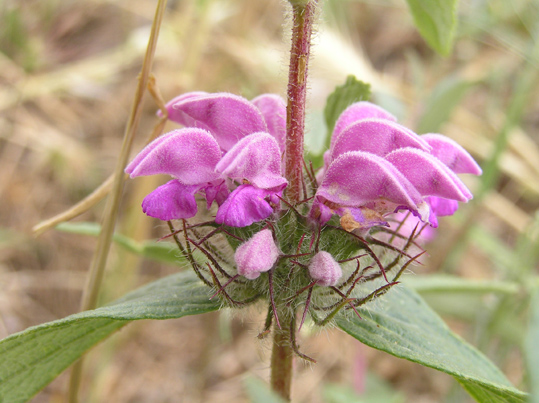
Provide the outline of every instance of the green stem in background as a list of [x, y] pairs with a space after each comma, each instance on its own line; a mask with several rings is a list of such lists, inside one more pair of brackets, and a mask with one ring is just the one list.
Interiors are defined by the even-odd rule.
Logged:
[[[108, 199], [104, 214], [102, 230], [98, 239], [98, 243], [90, 267], [88, 280], [84, 290], [81, 306], [81, 310], [94, 309], [97, 305], [97, 301], [106, 263], [112, 240], [113, 233], [124, 184], [124, 169], [128, 161], [135, 133], [138, 127], [142, 111], [142, 102], [149, 81], [157, 40], [167, 1], [159, 0], [153, 22], [149, 40], [134, 100], [126, 128], [120, 153], [114, 172], [114, 178], [111, 195]], [[68, 396], [70, 402], [74, 403], [78, 401], [78, 392], [81, 378], [83, 358], [73, 365], [70, 382]]]
[[286, 146], [285, 154], [286, 162], [285, 175], [289, 183], [286, 190], [287, 199], [293, 203], [299, 202], [302, 198], [304, 139], [305, 117], [307, 86], [308, 64], [310, 54], [311, 38], [317, 4], [317, 0], [312, 0], [307, 3], [291, 1], [293, 10], [293, 21], [292, 42], [290, 54], [289, 79], [287, 93], [287, 113]]

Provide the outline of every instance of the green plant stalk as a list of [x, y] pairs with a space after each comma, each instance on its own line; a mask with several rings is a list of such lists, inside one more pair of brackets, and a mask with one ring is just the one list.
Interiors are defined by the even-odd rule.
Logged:
[[[311, 43], [311, 39], [317, 4], [317, 0], [306, 2], [291, 2], [293, 13], [292, 41], [290, 54], [289, 77], [287, 95], [287, 120], [285, 157], [286, 161], [285, 175], [289, 183], [286, 190], [286, 197], [294, 205], [302, 199], [303, 177], [305, 116], [307, 89], [308, 65]], [[290, 315], [295, 315], [286, 309], [278, 309], [277, 315], [281, 323], [281, 329], [274, 324], [273, 331], [273, 344], [271, 362], [271, 386], [274, 392], [289, 402], [291, 396], [293, 351], [290, 342], [290, 331], [296, 331], [290, 328], [291, 324]]]
[[[107, 259], [109, 253], [124, 183], [124, 169], [128, 161], [134, 138], [140, 119], [142, 111], [142, 103], [149, 80], [160, 28], [166, 6], [167, 0], [159, 0], [156, 9], [149, 40], [129, 118], [126, 127], [121, 150], [114, 172], [114, 178], [111, 194], [107, 201], [103, 221], [102, 228], [90, 267], [88, 279], [81, 302], [81, 310], [94, 309], [97, 305], [97, 301]], [[82, 372], [83, 358], [74, 364], [70, 380], [68, 396], [69, 402], [74, 403], [78, 401], [78, 393]]]

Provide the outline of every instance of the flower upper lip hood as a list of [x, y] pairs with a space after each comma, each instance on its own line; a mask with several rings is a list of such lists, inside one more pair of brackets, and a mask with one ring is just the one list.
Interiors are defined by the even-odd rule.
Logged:
[[357, 225], [353, 228], [368, 228], [375, 225], [387, 224], [381, 219], [385, 214], [396, 212], [401, 209], [407, 209], [424, 221], [436, 226], [436, 215], [445, 215], [454, 210], [456, 201], [467, 202], [473, 196], [455, 173], [481, 174], [481, 169], [469, 154], [453, 140], [438, 134], [428, 134], [420, 136], [396, 122], [395, 117], [379, 107], [368, 102], [359, 102], [348, 107], [337, 120], [329, 149], [324, 156], [325, 164], [320, 175], [320, 183], [310, 215], [324, 224], [335, 213], [352, 219]]
[[211, 94], [200, 92], [182, 94], [168, 103], [167, 108], [170, 119], [187, 127], [163, 135], [146, 146], [125, 169], [133, 177], [160, 174], [167, 174], [175, 178], [149, 194], [143, 201], [143, 209], [146, 214], [164, 220], [194, 217], [197, 211], [195, 193], [204, 192], [209, 207], [216, 200], [219, 206], [216, 222], [234, 226], [245, 226], [266, 218], [272, 213], [276, 195], [280, 194], [288, 183], [281, 173], [281, 159], [284, 140], [286, 108], [283, 100], [276, 95], [269, 94], [261, 95], [251, 102], [242, 97], [226, 93]]

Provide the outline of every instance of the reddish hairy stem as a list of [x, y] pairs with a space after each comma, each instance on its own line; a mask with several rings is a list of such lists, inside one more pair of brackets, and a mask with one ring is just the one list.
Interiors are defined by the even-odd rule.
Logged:
[[293, 23], [292, 42], [290, 54], [289, 80], [287, 94], [287, 123], [286, 146], [286, 164], [285, 175], [289, 182], [286, 191], [287, 199], [293, 204], [298, 203], [302, 198], [304, 137], [308, 63], [310, 54], [311, 38], [317, 0], [313, 0], [305, 5], [293, 5]]

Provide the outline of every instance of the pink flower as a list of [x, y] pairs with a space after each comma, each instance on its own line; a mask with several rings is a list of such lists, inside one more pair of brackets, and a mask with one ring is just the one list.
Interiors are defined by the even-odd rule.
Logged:
[[150, 216], [165, 220], [191, 218], [197, 213], [195, 194], [204, 193], [209, 208], [215, 200], [219, 206], [215, 222], [231, 226], [242, 227], [267, 218], [273, 213], [276, 195], [280, 195], [288, 182], [281, 174], [281, 158], [284, 139], [286, 109], [283, 100], [275, 95], [262, 95], [251, 102], [241, 97], [227, 93], [209, 94], [195, 91], [176, 98], [167, 104], [170, 119], [187, 127], [166, 134], [156, 139], [142, 150], [125, 169], [133, 177], [158, 174], [167, 174], [175, 178], [148, 195], [143, 202], [143, 211]]
[[310, 215], [324, 224], [334, 213], [340, 215], [344, 227], [350, 230], [358, 228], [367, 229], [376, 225], [388, 225], [383, 216], [402, 210], [408, 210], [425, 222], [437, 225], [436, 216], [452, 214], [456, 209], [456, 202], [467, 202], [473, 196], [455, 173], [481, 174], [481, 170], [471, 156], [455, 142], [439, 134], [419, 135], [396, 123], [393, 116], [379, 107], [367, 102], [359, 102], [348, 107], [340, 116], [335, 126], [330, 147], [324, 157], [325, 165], [319, 177], [320, 183]]
[[331, 254], [325, 251], [319, 251], [312, 259], [308, 267], [309, 273], [312, 279], [315, 280], [318, 285], [323, 286], [335, 286], [340, 278], [342, 277], [342, 270], [339, 264], [335, 260]]
[[262, 272], [266, 272], [270, 270], [278, 259], [280, 252], [273, 238], [272, 232], [267, 228], [258, 232], [251, 238], [237, 248], [234, 257], [237, 267], [237, 273], [251, 280], [258, 278]]

